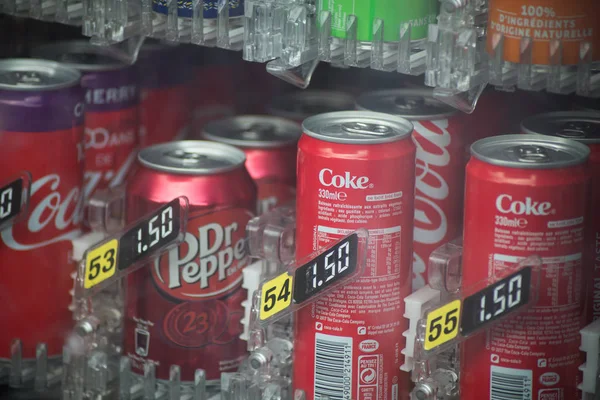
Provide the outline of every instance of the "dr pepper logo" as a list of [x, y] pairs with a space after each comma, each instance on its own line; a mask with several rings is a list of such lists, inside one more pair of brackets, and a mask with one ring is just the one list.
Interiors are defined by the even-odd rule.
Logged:
[[246, 210], [235, 209], [209, 214], [204, 214], [190, 217], [184, 243], [159, 258], [155, 263], [153, 271], [153, 277], [159, 289], [170, 297], [188, 301], [199, 300], [208, 300], [224, 296], [241, 284], [242, 278], [242, 270], [248, 263], [249, 259], [246, 248], [245, 239], [246, 226], [252, 215]]

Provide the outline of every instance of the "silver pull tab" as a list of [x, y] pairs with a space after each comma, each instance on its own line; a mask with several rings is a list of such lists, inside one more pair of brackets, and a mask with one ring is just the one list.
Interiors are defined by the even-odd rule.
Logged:
[[192, 152], [188, 152], [183, 150], [175, 150], [167, 153], [165, 155], [169, 157], [174, 158], [181, 162], [185, 164], [195, 164], [199, 163], [208, 159], [208, 156]]
[[420, 109], [425, 106], [425, 99], [422, 97], [397, 97], [394, 99], [394, 103], [397, 108], [403, 110], [411, 110]]
[[266, 136], [271, 135], [275, 133], [275, 125], [268, 123], [253, 123], [246, 129], [242, 130], [240, 134], [243, 139], [250, 140], [258, 140]]
[[374, 135], [379, 135], [383, 136], [392, 133], [392, 129], [389, 127], [384, 125], [359, 122], [343, 123], [342, 125], [342, 129], [347, 132], [355, 134]]
[[523, 162], [534, 163], [539, 163], [548, 162], [550, 159], [546, 149], [544, 147], [533, 145], [524, 145], [522, 146], [518, 146], [514, 149], [519, 161]]
[[558, 132], [557, 135], [562, 137], [574, 139], [580, 139], [588, 137], [593, 133], [594, 127], [592, 123], [585, 121], [570, 121], [565, 123]]

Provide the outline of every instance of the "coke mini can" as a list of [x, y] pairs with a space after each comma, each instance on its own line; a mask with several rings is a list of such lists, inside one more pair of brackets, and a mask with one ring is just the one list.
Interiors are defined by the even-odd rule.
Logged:
[[[461, 344], [461, 400], [497, 399], [508, 393], [515, 399], [545, 399], [568, 400], [578, 398], [578, 368], [581, 364], [579, 331], [584, 323], [584, 227], [587, 220], [590, 180], [587, 162], [590, 152], [585, 145], [567, 139], [532, 135], [505, 135], [476, 141], [471, 148], [472, 157], [466, 168], [465, 210], [462, 267], [462, 286], [465, 290], [486, 279], [497, 270], [514, 265], [525, 257], [536, 255], [542, 258], [538, 301], [533, 307], [492, 328], [485, 333], [471, 338]], [[500, 307], [504, 306], [506, 299], [503, 295], [493, 301]]]
[[296, 256], [299, 261], [359, 228], [368, 228], [370, 237], [366, 271], [360, 279], [297, 311], [295, 323], [293, 378], [295, 388], [305, 391], [307, 400], [318, 399], [325, 395], [335, 399], [396, 399], [408, 397], [409, 382], [408, 375], [399, 371], [402, 360], [401, 350], [406, 345], [402, 334], [408, 327], [404, 314], [404, 298], [411, 293], [411, 262], [413, 227], [415, 177], [415, 146], [411, 139], [413, 125], [405, 119], [380, 113], [357, 111], [322, 114], [309, 118], [303, 122], [303, 134], [299, 142], [297, 199]]
[[138, 147], [139, 111], [139, 90], [136, 66], [128, 65], [124, 55], [112, 48], [93, 45], [86, 41], [67, 41], [44, 45], [34, 50], [34, 54], [39, 57], [58, 61], [70, 67], [78, 69], [82, 74], [82, 85], [86, 92], [85, 121], [85, 168], [84, 173], [85, 185], [84, 198], [89, 199], [97, 190], [117, 186], [123, 183], [135, 159]]
[[460, 236], [462, 232], [464, 177], [466, 158], [465, 149], [469, 140], [464, 129], [464, 117], [457, 115], [457, 111], [435, 99], [431, 89], [400, 89], [370, 92], [358, 97], [357, 108], [399, 116], [412, 122], [414, 126], [412, 136], [417, 148], [416, 163], [415, 219], [414, 223], [412, 291], [418, 290], [427, 283], [427, 267], [430, 254], [440, 246]]
[[71, 301], [69, 291], [73, 289], [73, 280], [70, 275], [75, 270], [70, 256], [72, 249], [70, 240], [80, 235], [83, 173], [83, 111], [84, 93], [80, 86], [81, 75], [78, 71], [50, 61], [30, 59], [8, 59], [0, 61], [0, 177], [8, 179], [24, 170], [29, 171], [32, 177], [29, 212], [25, 219], [0, 232], [0, 255], [3, 271], [0, 281], [0, 297], [3, 305], [0, 309], [0, 365], [11, 359], [11, 344], [16, 338], [21, 341], [23, 358], [35, 360], [37, 343], [46, 343], [48, 357], [61, 356], [66, 332], [72, 327], [72, 317], [68, 307]]
[[147, 39], [140, 50], [137, 63], [139, 68], [140, 84], [140, 145], [145, 147], [164, 142], [186, 139], [189, 135], [192, 107], [190, 86], [192, 82], [191, 66], [183, 61], [182, 50], [179, 46], [169, 45]]
[[300, 128], [293, 122], [281, 118], [269, 116], [240, 116], [211, 122], [205, 126], [203, 135], [205, 139], [235, 146], [243, 150], [246, 155], [246, 168], [257, 185], [258, 193], [258, 213], [261, 214], [268, 211], [279, 204], [283, 204], [295, 198], [296, 177], [296, 163], [297, 143], [301, 133]]
[[521, 63], [521, 56], [522, 40], [529, 38], [532, 42], [531, 64], [546, 65], [554, 64], [559, 43], [562, 47], [560, 57], [561, 64], [568, 65], [576, 65], [580, 59], [580, 47], [584, 45], [590, 47], [589, 53], [593, 54], [594, 60], [598, 60], [600, 52], [600, 36], [597, 29], [597, 21], [595, 17], [600, 10], [600, 3], [595, 0], [581, 0], [568, 2], [563, 0], [489, 0], [489, 16], [487, 28], [487, 48], [490, 53], [495, 45], [503, 38], [503, 47], [502, 54], [503, 60], [515, 63]]
[[351, 95], [344, 92], [324, 90], [306, 90], [304, 91], [294, 91], [287, 94], [275, 97], [267, 108], [267, 113], [276, 116], [295, 121], [302, 124], [305, 119], [318, 114], [339, 111], [354, 110], [355, 98]]
[[[589, 161], [591, 172], [591, 204], [595, 205], [600, 204], [600, 114], [596, 113], [576, 112], [556, 112], [542, 114], [525, 119], [521, 125], [521, 133], [532, 134], [540, 134], [555, 137], [560, 137], [575, 140], [588, 146], [591, 151]], [[587, 285], [586, 324], [600, 318], [600, 210], [596, 207], [591, 207], [589, 217], [586, 224], [588, 228], [587, 237], [586, 255], [584, 255], [585, 279]]]
[[242, 287], [242, 270], [249, 262], [245, 241], [245, 226], [254, 215], [256, 208], [256, 187], [244, 166], [245, 156], [242, 151], [225, 144], [203, 141], [178, 141], [155, 145], [140, 151], [135, 171], [127, 187], [126, 209], [127, 221], [131, 222], [178, 196], [188, 196], [190, 209], [184, 243], [162, 255], [152, 264], [130, 275], [127, 282], [124, 351], [131, 361], [133, 371], [143, 376], [144, 363], [155, 363], [157, 379], [168, 380], [170, 365], [178, 365], [181, 369], [181, 381], [194, 382], [195, 369], [203, 368], [211, 384], [219, 382], [221, 372], [235, 372], [246, 356], [246, 342], [238, 338], [243, 330], [241, 323], [244, 312], [241, 302], [247, 298], [246, 292]]

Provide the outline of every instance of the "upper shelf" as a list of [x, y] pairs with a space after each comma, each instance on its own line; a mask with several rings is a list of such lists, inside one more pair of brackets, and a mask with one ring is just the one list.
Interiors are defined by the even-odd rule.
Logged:
[[[424, 75], [425, 84], [435, 88], [435, 97], [465, 112], [471, 112], [481, 92], [488, 83], [509, 91], [516, 88], [565, 94], [572, 93], [589, 97], [600, 97], [600, 29], [593, 26], [600, 9], [600, 0], [574, 0], [558, 6], [537, 5], [543, 0], [414, 0], [328, 0], [16, 0], [0, 0], [0, 9], [6, 13], [82, 26], [82, 30], [95, 44], [106, 45], [149, 36], [166, 40], [242, 51], [246, 61], [265, 62], [270, 73], [300, 87], [306, 87], [318, 62], [323, 61], [341, 66], [364, 67], [413, 75]], [[134, 59], [140, 46], [130, 46]]]

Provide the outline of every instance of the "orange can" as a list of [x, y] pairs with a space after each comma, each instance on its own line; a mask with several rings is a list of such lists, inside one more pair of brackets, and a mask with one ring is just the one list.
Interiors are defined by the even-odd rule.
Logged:
[[504, 35], [504, 60], [515, 63], [520, 63], [520, 42], [522, 38], [531, 38], [533, 42], [532, 57], [532, 63], [539, 65], [548, 65], [554, 52], [559, 50], [552, 41], [559, 40], [562, 44], [562, 52], [561, 65], [573, 65], [578, 63], [581, 43], [590, 43], [593, 56], [595, 61], [600, 59], [600, 27], [594, 26], [600, 11], [600, 0], [490, 0], [487, 39], [487, 50], [491, 54]]

